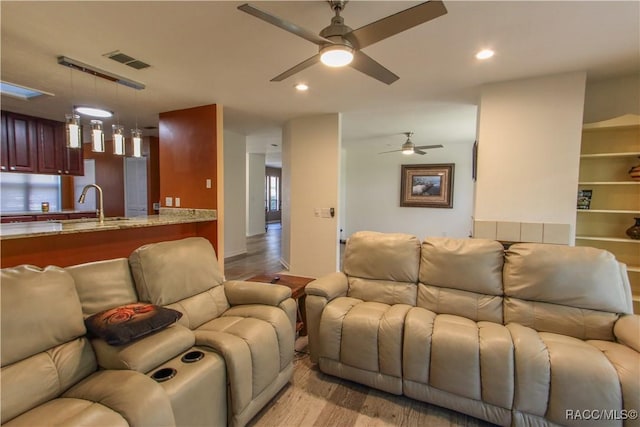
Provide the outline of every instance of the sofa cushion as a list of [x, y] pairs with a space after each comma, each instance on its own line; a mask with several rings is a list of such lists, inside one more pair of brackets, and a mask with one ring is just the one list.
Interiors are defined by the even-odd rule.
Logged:
[[420, 241], [414, 236], [398, 233], [383, 233], [367, 231], [359, 231], [350, 236], [345, 247], [343, 267], [344, 273], [348, 276], [379, 280], [416, 283], [418, 279], [418, 272], [420, 260]]
[[83, 313], [88, 316], [113, 307], [133, 303], [138, 301], [134, 283], [131, 274], [127, 258], [114, 259], [87, 263], [64, 268], [74, 277], [76, 288], [82, 305]]
[[13, 419], [7, 423], [2, 424], [6, 427], [30, 427], [42, 425], [45, 419], [47, 425], [82, 426], [97, 425], [115, 427], [129, 427], [127, 420], [120, 414], [104, 405], [83, 399], [67, 398], [58, 398], [47, 402]]
[[535, 301], [613, 313], [632, 313], [629, 285], [625, 281], [626, 275], [618, 262], [612, 254], [606, 251], [589, 247], [570, 247], [557, 245], [521, 243], [512, 245], [506, 252], [505, 263], [503, 275], [505, 295], [529, 301]]
[[385, 304], [404, 304], [415, 305], [416, 297], [416, 284], [418, 276], [420, 257], [420, 245], [417, 238], [410, 235], [397, 233], [391, 234], [365, 231], [355, 233], [348, 239], [344, 254], [343, 269], [348, 278], [348, 296], [366, 301], [373, 301]]
[[51, 266], [43, 269], [33, 266], [23, 265], [18, 267], [2, 269], [0, 278], [1, 290], [1, 335], [2, 341], [1, 350], [1, 366], [5, 366], [74, 339], [85, 334], [86, 330], [82, 320], [82, 308], [71, 275], [59, 267]]
[[478, 239], [428, 238], [422, 244], [420, 270], [420, 278], [416, 305], [433, 311], [440, 314], [452, 314], [466, 317], [474, 321], [487, 321], [502, 323], [502, 272], [504, 253], [503, 246], [497, 241]]
[[136, 249], [128, 258], [140, 300], [150, 302], [157, 305], [167, 305], [203, 292], [222, 283], [224, 278], [218, 267], [215, 251], [212, 245], [207, 239], [198, 236], [179, 240], [149, 244]]
[[85, 319], [86, 328], [93, 336], [101, 338], [111, 345], [120, 345], [125, 344], [165, 328], [177, 321], [183, 315], [178, 311], [146, 303], [134, 303], [109, 309], [95, 314]]

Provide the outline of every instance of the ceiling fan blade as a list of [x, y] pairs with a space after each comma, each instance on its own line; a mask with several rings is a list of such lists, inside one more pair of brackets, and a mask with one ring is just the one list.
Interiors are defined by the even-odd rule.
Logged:
[[441, 0], [431, 0], [374, 22], [357, 29], [345, 35], [359, 50], [379, 41], [448, 13], [446, 8]]
[[416, 147], [415, 149], [414, 147], [414, 153], [416, 154], [423, 155], [427, 154], [427, 153], [421, 150]]
[[399, 77], [364, 53], [360, 51], [355, 51], [353, 60], [350, 64], [351, 67], [371, 77], [389, 85], [399, 79]]
[[437, 144], [439, 145], [432, 145], [420, 146], [416, 146], [415, 149], [428, 149], [439, 148], [443, 148], [443, 145]]
[[271, 81], [275, 81], [279, 82], [319, 62], [320, 58], [320, 54], [319, 53], [298, 64], [286, 71], [271, 79]]
[[401, 150], [394, 150], [382, 152], [377, 153], [379, 154], [383, 154], [397, 152], [404, 151], [400, 149]]
[[330, 40], [324, 38], [311, 31], [277, 17], [266, 12], [247, 3], [238, 6], [238, 9], [260, 19], [305, 39], [318, 45], [333, 44]]

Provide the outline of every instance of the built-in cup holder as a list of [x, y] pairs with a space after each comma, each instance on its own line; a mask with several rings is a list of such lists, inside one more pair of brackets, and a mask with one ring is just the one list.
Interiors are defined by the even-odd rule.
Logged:
[[162, 368], [155, 372], [151, 375], [151, 378], [158, 382], [163, 382], [168, 380], [172, 378], [177, 374], [177, 370], [173, 368], [168, 367], [166, 368]]
[[191, 351], [187, 353], [182, 356], [181, 361], [184, 363], [191, 363], [196, 362], [200, 360], [204, 357], [204, 353], [202, 351], [194, 350], [196, 351]]

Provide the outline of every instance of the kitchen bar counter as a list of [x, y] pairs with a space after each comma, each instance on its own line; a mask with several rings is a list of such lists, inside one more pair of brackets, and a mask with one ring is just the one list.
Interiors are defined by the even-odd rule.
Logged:
[[[58, 220], [38, 222], [10, 223], [0, 224], [0, 240], [38, 237], [52, 235], [81, 233], [136, 228], [210, 221], [217, 220], [216, 210], [196, 210], [190, 209], [187, 214], [165, 214], [124, 218], [125, 217], [106, 218], [102, 224], [95, 218], [68, 220]], [[189, 211], [195, 211], [191, 215]]]
[[2, 268], [28, 264], [44, 267], [48, 265], [56, 265], [62, 267], [107, 259], [128, 257], [133, 250], [145, 244], [197, 236], [207, 238], [217, 251], [217, 231], [218, 223], [216, 210], [207, 209], [161, 208], [159, 215], [124, 218], [106, 218], [102, 225], [95, 219], [62, 220], [21, 223], [6, 223], [0, 225], [0, 256]]

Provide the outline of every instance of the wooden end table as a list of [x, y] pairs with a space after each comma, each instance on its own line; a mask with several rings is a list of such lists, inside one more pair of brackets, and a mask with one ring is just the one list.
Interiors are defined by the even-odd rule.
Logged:
[[252, 277], [246, 280], [248, 281], [277, 284], [289, 287], [292, 293], [291, 297], [296, 300], [297, 306], [296, 333], [297, 331], [301, 337], [307, 335], [306, 322], [305, 300], [306, 296], [304, 289], [306, 285], [315, 279], [313, 278], [280, 274], [265, 274]]

